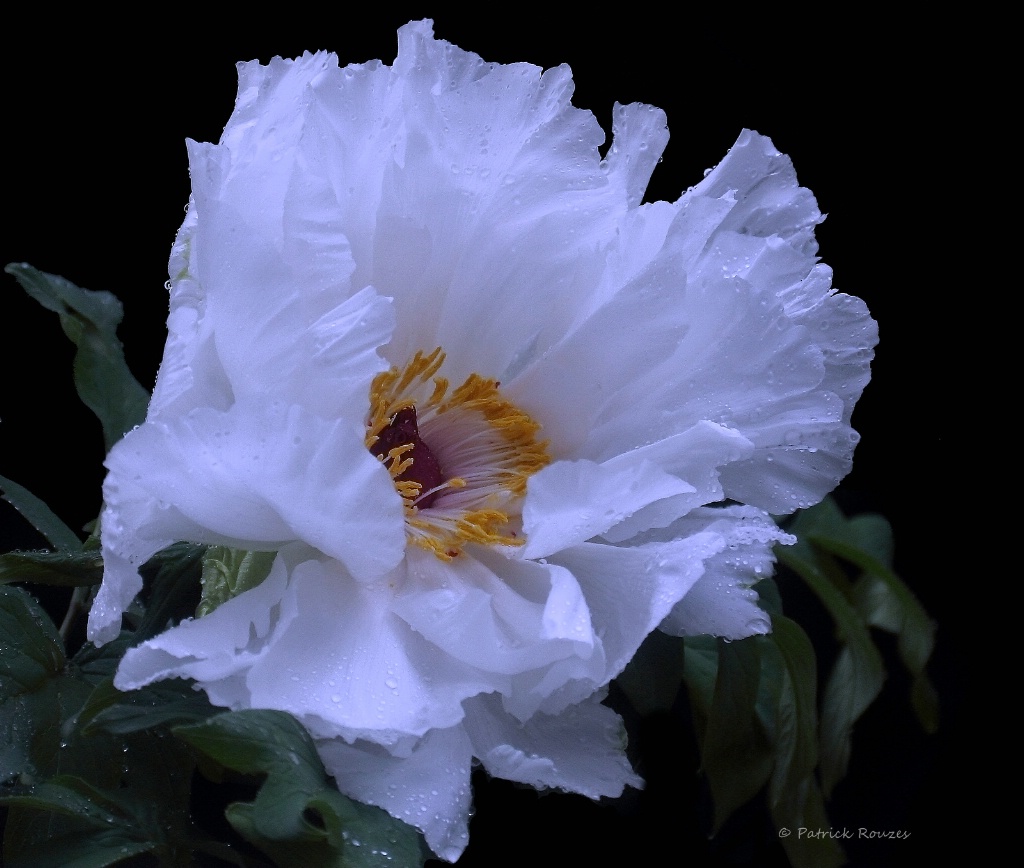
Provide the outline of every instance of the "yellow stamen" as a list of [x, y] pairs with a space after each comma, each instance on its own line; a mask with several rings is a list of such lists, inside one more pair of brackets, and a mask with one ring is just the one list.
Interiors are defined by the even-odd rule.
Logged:
[[[402, 457], [413, 449], [412, 443], [391, 449], [382, 458], [405, 504], [407, 538], [447, 562], [458, 556], [468, 542], [483, 545], [522, 545], [524, 541], [515, 526], [529, 477], [550, 462], [546, 441], [535, 439], [541, 425], [499, 393], [499, 382], [474, 373], [449, 394], [449, 380], [436, 375], [446, 359], [440, 347], [427, 354], [420, 350], [401, 370], [395, 367], [378, 375], [371, 384], [366, 444], [370, 449], [399, 412], [414, 406], [421, 435], [450, 478], [426, 492], [418, 482], [397, 479], [414, 463], [414, 459]], [[424, 510], [417, 506], [417, 501], [441, 491], [443, 495]]]

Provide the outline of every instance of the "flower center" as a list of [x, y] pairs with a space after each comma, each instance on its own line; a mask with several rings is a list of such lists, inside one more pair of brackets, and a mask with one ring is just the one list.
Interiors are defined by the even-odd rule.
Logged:
[[402, 368], [393, 367], [375, 377], [370, 389], [370, 408], [365, 445], [386, 465], [405, 506], [406, 533], [409, 541], [432, 552], [442, 560], [450, 560], [459, 555], [466, 543], [497, 545], [522, 545], [521, 506], [528, 478], [551, 461], [546, 444], [535, 439], [541, 425], [499, 393], [499, 382], [473, 374], [449, 393], [449, 380], [437, 375], [446, 357], [440, 347], [429, 353], [419, 352]]

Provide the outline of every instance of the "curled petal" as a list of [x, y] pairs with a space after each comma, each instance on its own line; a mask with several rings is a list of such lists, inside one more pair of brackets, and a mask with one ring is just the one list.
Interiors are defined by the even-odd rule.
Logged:
[[796, 538], [783, 532], [761, 511], [745, 507], [697, 510], [664, 532], [677, 534], [698, 532], [717, 536], [717, 550], [705, 561], [703, 574], [659, 626], [663, 631], [678, 636], [712, 635], [734, 640], [769, 632], [771, 622], [758, 604], [758, 596], [751, 586], [771, 575], [775, 561], [773, 550], [774, 544], [792, 544]]
[[538, 472], [529, 480], [527, 500], [523, 510], [523, 529], [528, 538], [522, 556], [529, 558], [543, 557], [598, 536], [653, 502], [691, 493], [695, 490], [691, 485], [661, 470], [653, 462], [638, 460], [616, 466], [600, 465], [590, 461], [558, 462]]
[[601, 704], [603, 693], [599, 692], [557, 715], [537, 714], [524, 723], [506, 713], [492, 696], [475, 698], [467, 709], [466, 729], [472, 739], [474, 754], [479, 757], [489, 772], [495, 776], [528, 784], [538, 789], [555, 788], [583, 794], [595, 799], [605, 796], [618, 797], [626, 786], [643, 788], [643, 779], [634, 773], [625, 754], [626, 735], [622, 720], [615, 712]]
[[461, 726], [447, 729], [434, 729], [409, 753], [398, 756], [387, 753], [375, 745], [349, 744], [339, 739], [317, 741], [318, 750], [328, 772], [334, 775], [342, 792], [351, 797], [382, 808], [392, 815], [421, 830], [430, 848], [444, 860], [455, 862], [468, 844], [468, 823], [471, 800], [470, 779], [473, 751], [469, 737]]
[[[173, 677], [194, 679], [201, 683], [213, 683], [247, 673], [255, 661], [267, 651], [271, 636], [290, 615], [282, 612], [281, 601], [287, 587], [288, 570], [283, 557], [278, 556], [267, 578], [255, 588], [225, 603], [204, 617], [186, 621], [127, 651], [115, 677], [115, 686], [121, 690], [137, 689], [154, 681]], [[219, 696], [215, 691], [211, 701], [237, 708], [249, 707], [243, 702], [218, 702]]]

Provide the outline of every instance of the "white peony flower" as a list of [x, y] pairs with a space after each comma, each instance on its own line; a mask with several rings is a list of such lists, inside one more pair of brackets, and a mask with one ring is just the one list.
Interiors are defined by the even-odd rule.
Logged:
[[492, 64], [433, 37], [429, 21], [401, 28], [397, 60], [339, 68], [333, 54], [242, 64], [236, 108], [218, 145], [189, 142], [193, 195], [171, 256], [169, 337], [147, 420], [110, 452], [103, 518], [104, 581], [90, 616], [90, 638], [108, 642], [142, 583], [137, 570], [153, 554], [179, 539], [278, 553], [265, 582], [127, 652], [115, 683], [127, 690], [167, 677], [190, 677], [221, 707], [285, 709], [306, 725], [341, 790], [421, 828], [435, 853], [454, 861], [466, 846], [472, 761], [498, 777], [600, 797], [643, 784], [624, 757], [621, 721], [600, 699], [653, 629], [739, 638], [770, 629], [750, 585], [771, 571], [773, 543], [789, 541], [768, 516], [818, 502], [848, 470], [856, 438], [849, 415], [868, 377], [876, 329], [861, 300], [832, 292], [829, 269], [815, 260], [816, 201], [768, 139], [746, 130], [720, 165], [676, 202], [640, 203], [669, 135], [662, 111], [646, 105], [616, 106], [612, 149], [601, 159], [603, 133], [591, 113], [572, 107], [570, 69]]

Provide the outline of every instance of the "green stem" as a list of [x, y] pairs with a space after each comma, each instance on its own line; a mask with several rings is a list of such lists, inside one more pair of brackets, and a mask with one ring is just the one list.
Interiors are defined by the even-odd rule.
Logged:
[[66, 644], [67, 637], [79, 613], [84, 609], [84, 605], [89, 589], [83, 586], [78, 586], [73, 591], [66, 614], [59, 628], [59, 635]]

